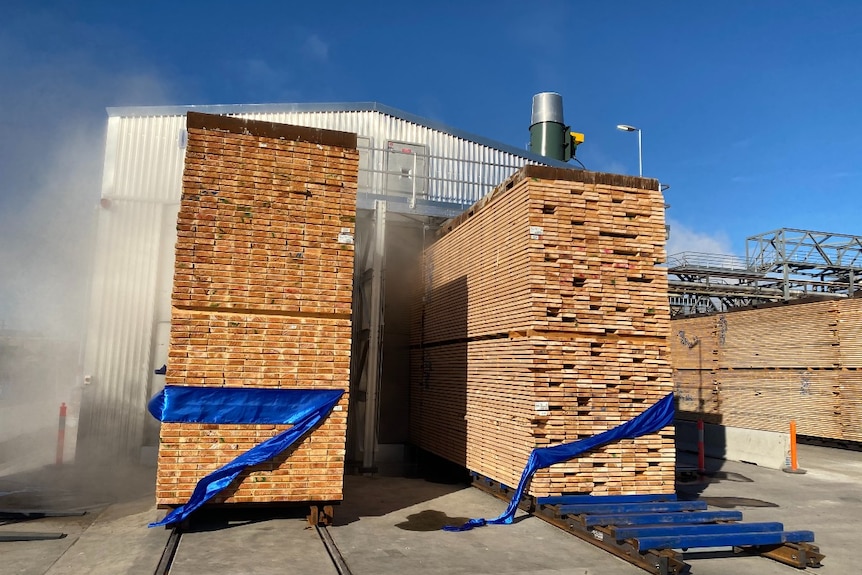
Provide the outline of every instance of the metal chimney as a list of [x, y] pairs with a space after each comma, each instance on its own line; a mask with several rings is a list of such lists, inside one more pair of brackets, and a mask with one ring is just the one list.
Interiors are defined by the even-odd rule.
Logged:
[[545, 92], [533, 95], [532, 108], [532, 114], [530, 130], [530, 151], [548, 157], [562, 161], [566, 161], [566, 150], [568, 142], [568, 128], [564, 123], [562, 98], [560, 94], [553, 92]]
[[558, 94], [553, 92], [538, 93], [533, 97], [532, 114], [530, 130], [530, 143], [529, 150], [534, 153], [565, 162], [575, 157], [577, 147], [584, 142], [584, 134], [569, 131], [570, 127], [565, 125], [563, 117], [562, 97]]
[[531, 126], [543, 122], [555, 122], [560, 124], [564, 124], [562, 98], [560, 94], [553, 92], [545, 92], [534, 95], [533, 100]]

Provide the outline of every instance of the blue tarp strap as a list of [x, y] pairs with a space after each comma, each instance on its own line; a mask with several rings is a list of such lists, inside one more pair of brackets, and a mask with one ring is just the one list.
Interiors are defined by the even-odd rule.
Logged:
[[633, 419], [612, 429], [584, 439], [551, 447], [534, 449], [531, 453], [516, 490], [505, 512], [497, 518], [489, 519], [471, 519], [462, 526], [443, 526], [446, 531], [465, 531], [488, 524], [511, 524], [521, 499], [530, 481], [537, 470], [570, 460], [583, 453], [606, 444], [623, 439], [631, 439], [644, 435], [657, 432], [666, 426], [672, 423], [674, 415], [673, 393], [668, 395]]
[[336, 389], [262, 389], [168, 386], [151, 400], [148, 407], [151, 414], [162, 422], [236, 424], [292, 424], [291, 428], [259, 444], [200, 480], [187, 503], [176, 508], [161, 521], [148, 525], [152, 527], [179, 523], [225, 488], [245, 469], [272, 459], [290, 447], [325, 417], [339, 401], [345, 391]]

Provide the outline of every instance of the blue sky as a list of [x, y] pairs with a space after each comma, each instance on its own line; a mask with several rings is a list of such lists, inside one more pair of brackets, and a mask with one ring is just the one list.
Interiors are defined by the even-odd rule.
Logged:
[[847, 0], [612, 1], [330, 2], [61, 2], [5, 0], [0, 29], [0, 257], [4, 288], [40, 302], [44, 314], [74, 318], [67, 298], [57, 296], [57, 286], [84, 273], [87, 259], [78, 257], [89, 236], [93, 206], [98, 197], [107, 106], [292, 102], [376, 101], [517, 147], [527, 144], [532, 94], [553, 90], [563, 95], [566, 122], [587, 136], [577, 155], [590, 170], [637, 174], [637, 136], [615, 130], [616, 123], [629, 123], [642, 129], [644, 173], [672, 186], [666, 193], [673, 233], [670, 249], [744, 254], [746, 236], [786, 227], [862, 235], [862, 196], [859, 192], [862, 111], [862, 2]]

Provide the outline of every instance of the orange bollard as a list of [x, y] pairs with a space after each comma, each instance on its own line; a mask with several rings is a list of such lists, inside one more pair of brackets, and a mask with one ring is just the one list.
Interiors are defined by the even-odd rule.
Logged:
[[57, 441], [56, 464], [59, 466], [63, 464], [66, 421], [67, 406], [64, 401], [60, 406], [59, 417], [59, 424]]
[[795, 420], [790, 420], [790, 443], [791, 465], [791, 470], [796, 471], [798, 468], [797, 450], [796, 435], [796, 424]]
[[790, 420], [790, 435], [789, 439], [790, 443], [790, 466], [782, 469], [785, 472], [797, 474], [805, 474], [807, 470], [800, 469], [798, 468], [797, 449], [796, 428], [796, 424], [795, 420]]

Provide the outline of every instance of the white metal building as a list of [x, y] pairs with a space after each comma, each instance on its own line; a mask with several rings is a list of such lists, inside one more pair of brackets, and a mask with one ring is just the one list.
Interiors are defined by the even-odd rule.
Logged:
[[428, 230], [446, 218], [457, 215], [527, 163], [566, 167], [570, 165], [467, 133], [375, 103], [348, 104], [295, 104], [120, 108], [109, 109], [105, 162], [84, 356], [84, 383], [81, 396], [77, 450], [79, 457], [150, 458], [158, 442], [157, 422], [148, 415], [145, 404], [163, 385], [164, 377], [156, 373], [167, 361], [171, 309], [170, 302], [176, 234], [175, 225], [180, 200], [186, 137], [185, 114], [188, 110], [357, 133], [360, 158], [356, 244], [351, 420], [348, 435], [348, 457], [366, 468], [400, 461], [407, 431], [408, 358], [410, 267], [418, 264]]

